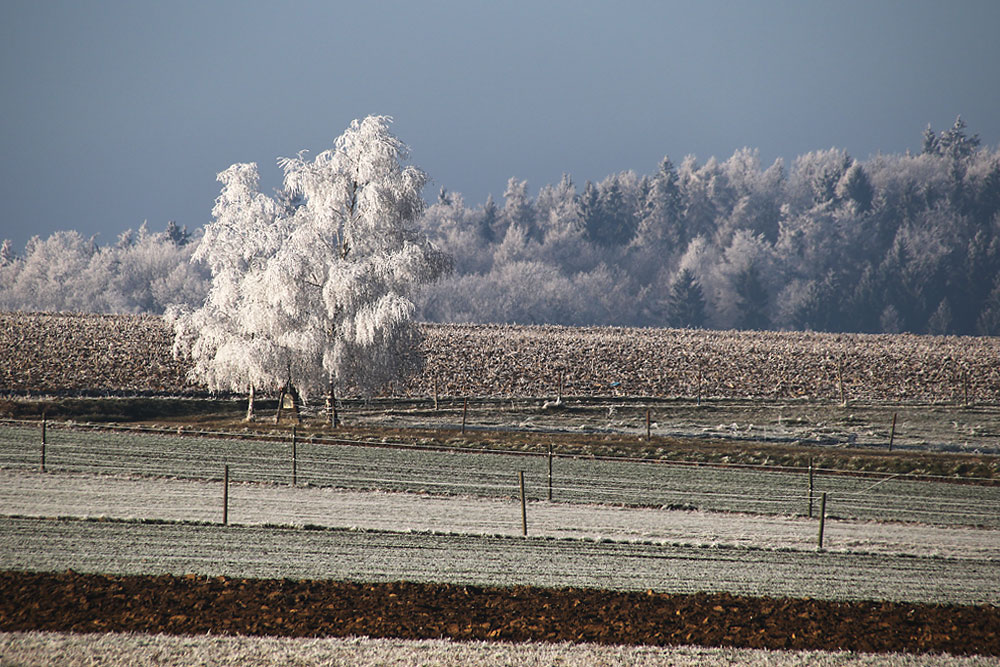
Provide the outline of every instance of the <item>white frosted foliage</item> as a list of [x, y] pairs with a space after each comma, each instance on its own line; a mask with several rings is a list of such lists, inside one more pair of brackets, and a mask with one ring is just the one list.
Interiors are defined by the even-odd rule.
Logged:
[[343, 391], [370, 393], [418, 368], [417, 331], [412, 322], [414, 291], [421, 285], [435, 279], [451, 266], [447, 256], [435, 250], [415, 227], [425, 205], [420, 192], [428, 179], [418, 168], [400, 164], [407, 156], [407, 147], [389, 132], [389, 117], [373, 116], [352, 123], [331, 148], [308, 160], [303, 156], [278, 160], [285, 174], [284, 187], [276, 201], [259, 193], [256, 164], [237, 164], [218, 175], [223, 187], [196, 257], [206, 260], [214, 276], [210, 293], [201, 309], [187, 313], [172, 312], [179, 352], [190, 353], [195, 362], [194, 374], [212, 388], [238, 390], [293, 386], [303, 393], [325, 391], [331, 382]]

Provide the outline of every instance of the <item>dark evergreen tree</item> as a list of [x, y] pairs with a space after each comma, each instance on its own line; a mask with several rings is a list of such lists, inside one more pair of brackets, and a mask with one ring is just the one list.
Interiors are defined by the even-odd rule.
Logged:
[[491, 194], [489, 194], [483, 208], [482, 215], [478, 229], [481, 238], [487, 243], [492, 244], [500, 237], [503, 230], [499, 229], [501, 225], [499, 211]]
[[669, 250], [676, 250], [684, 246], [688, 240], [684, 238], [682, 221], [683, 209], [683, 199], [678, 183], [676, 171], [669, 158], [665, 157], [661, 163], [658, 173], [648, 182], [648, 189], [642, 192], [641, 207], [638, 218], [636, 236], [640, 243], [645, 244], [653, 243]]
[[950, 157], [954, 160], [959, 161], [969, 158], [979, 147], [981, 141], [977, 133], [969, 137], [965, 132], [966, 124], [959, 114], [952, 128], [942, 132], [939, 138], [939, 143], [941, 154]]
[[976, 334], [984, 336], [995, 336], [1000, 335], [1000, 277], [997, 277], [978, 317], [976, 327]]
[[636, 230], [635, 217], [632, 210], [627, 206], [622, 190], [617, 178], [612, 177], [599, 189], [597, 207], [599, 215], [585, 217], [588, 237], [595, 243], [604, 246], [625, 246], [632, 240]]
[[864, 266], [855, 286], [848, 299], [847, 304], [848, 310], [851, 314], [847, 326], [837, 327], [831, 330], [850, 330], [867, 333], [878, 332], [879, 318], [884, 305], [884, 292], [877, 269], [870, 263]]
[[702, 288], [692, 271], [686, 269], [682, 269], [670, 285], [667, 300], [667, 321], [670, 326], [681, 328], [701, 328], [705, 323], [705, 301]]
[[844, 175], [838, 185], [837, 195], [840, 199], [851, 202], [858, 213], [865, 213], [870, 210], [874, 196], [874, 190], [868, 177], [860, 163], [854, 162]]
[[600, 195], [596, 186], [589, 179], [585, 184], [580, 199], [580, 213], [587, 236], [591, 240], [593, 240], [595, 232], [603, 226], [602, 215], [602, 211], [600, 203]]
[[930, 124], [928, 124], [923, 133], [923, 137], [922, 154], [935, 155], [941, 155], [941, 149], [937, 134], [935, 133]]
[[953, 333], [952, 322], [952, 312], [947, 298], [941, 300], [937, 308], [928, 321], [927, 333], [933, 335], [944, 335]]
[[751, 264], [736, 275], [734, 285], [738, 312], [737, 327], [742, 330], [766, 330], [770, 324], [768, 313], [769, 297], [760, 275], [760, 271], [755, 264]]
[[187, 231], [186, 226], [180, 227], [175, 221], [171, 220], [168, 223], [164, 233], [164, 238], [179, 246], [186, 245], [190, 240], [190, 233]]

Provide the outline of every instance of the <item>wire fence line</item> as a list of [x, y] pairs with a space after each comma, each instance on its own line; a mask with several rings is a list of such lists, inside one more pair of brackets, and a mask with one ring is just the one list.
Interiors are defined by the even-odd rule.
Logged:
[[497, 452], [403, 445], [362, 443], [327, 439], [249, 438], [241, 434], [181, 435], [176, 432], [124, 431], [65, 424], [47, 428], [44, 446], [38, 423], [0, 423], [0, 468], [92, 473], [103, 475], [130, 475], [198, 480], [221, 480], [226, 467], [231, 481], [506, 498], [518, 496], [517, 473], [524, 472], [528, 500], [704, 510], [779, 515], [817, 515], [821, 493], [827, 493], [827, 515], [844, 518], [1000, 528], [1000, 485], [959, 484], [907, 475], [841, 474], [831, 470], [791, 467], [739, 465], [725, 466], [618, 457], [599, 458], [555, 453]]

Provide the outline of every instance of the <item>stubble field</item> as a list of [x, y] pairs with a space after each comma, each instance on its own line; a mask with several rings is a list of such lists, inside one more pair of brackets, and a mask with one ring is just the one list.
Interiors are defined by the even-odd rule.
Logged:
[[[991, 339], [488, 327], [426, 327], [427, 373], [375, 402], [345, 401], [348, 431], [305, 424], [294, 447], [288, 427], [241, 430], [232, 407], [212, 416], [169, 354], [169, 337], [157, 319], [7, 314], [1, 336], [8, 421], [0, 426], [0, 557], [6, 602], [0, 613], [0, 657], [45, 663], [58, 649], [80, 661], [136, 651], [121, 632], [227, 632], [279, 635], [451, 638], [444, 645], [329, 644], [325, 657], [371, 655], [370, 662], [445, 664], [460, 652], [484, 664], [585, 659], [597, 650], [607, 664], [652, 664], [715, 661], [919, 664], [922, 651], [1000, 656], [1000, 553], [996, 447], [999, 344]], [[699, 649], [598, 649], [587, 642], [849, 650], [861, 653], [770, 654]], [[168, 413], [127, 417], [138, 403], [73, 403], [71, 396], [153, 396], [188, 396]], [[526, 646], [512, 654], [469, 640], [550, 641], [543, 657]], [[321, 585], [346, 605], [343, 611], [307, 604], [311, 587]], [[150, 655], [185, 654], [166, 639], [143, 635]], [[45, 473], [39, 471], [39, 415], [48, 410]], [[516, 473], [525, 471], [527, 536], [523, 535]], [[828, 503], [823, 549], [816, 546], [820, 494]], [[222, 466], [228, 466], [226, 525], [221, 525]], [[188, 651], [212, 651], [213, 641], [199, 640]], [[806, 462], [815, 462], [812, 495]]]

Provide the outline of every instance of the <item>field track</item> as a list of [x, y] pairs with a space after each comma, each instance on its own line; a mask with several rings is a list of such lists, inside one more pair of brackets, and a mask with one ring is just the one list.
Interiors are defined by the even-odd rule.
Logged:
[[[566, 394], [581, 396], [620, 395], [624, 396], [758, 398], [840, 398], [841, 379], [846, 397], [853, 399], [907, 401], [1000, 401], [1000, 338], [681, 330], [424, 324], [426, 372], [393, 392], [413, 396], [429, 396], [436, 388], [443, 395], [539, 397], [556, 395], [561, 376]], [[162, 319], [156, 316], [0, 313], [0, 392], [180, 395], [205, 392], [185, 379], [187, 365], [171, 356], [172, 335]]]

